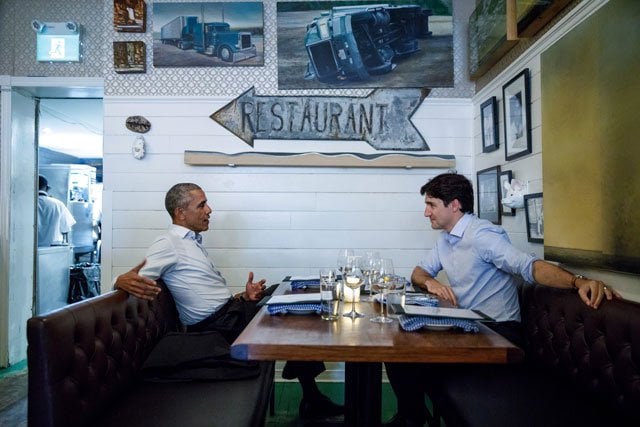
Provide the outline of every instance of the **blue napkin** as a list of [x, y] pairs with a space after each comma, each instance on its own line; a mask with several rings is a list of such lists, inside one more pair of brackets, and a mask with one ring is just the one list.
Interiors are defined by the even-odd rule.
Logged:
[[285, 314], [289, 313], [294, 314], [309, 314], [313, 313], [320, 314], [321, 312], [321, 303], [298, 303], [296, 304], [271, 304], [267, 306], [267, 310], [270, 315]]
[[444, 317], [422, 316], [415, 316], [401, 315], [398, 320], [403, 330], [408, 331], [415, 331], [420, 329], [425, 326], [440, 327], [444, 327], [451, 326], [460, 328], [467, 332], [479, 332], [479, 328], [475, 321], [463, 319]]
[[312, 288], [319, 288], [319, 279], [312, 279], [310, 280], [297, 280], [291, 281], [290, 285], [292, 290], [296, 290]]
[[417, 295], [407, 294], [405, 298], [406, 298], [405, 304], [412, 305], [417, 305], [424, 306], [435, 307], [439, 305], [439, 300], [435, 297], [427, 295]]

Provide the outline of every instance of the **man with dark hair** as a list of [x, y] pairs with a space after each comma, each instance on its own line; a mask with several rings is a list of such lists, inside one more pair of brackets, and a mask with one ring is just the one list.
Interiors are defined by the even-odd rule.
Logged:
[[[257, 303], [265, 294], [265, 279], [254, 282], [253, 272], [249, 272], [244, 292], [232, 296], [225, 280], [212, 261], [202, 243], [201, 232], [209, 230], [209, 219], [212, 212], [204, 192], [199, 186], [189, 183], [181, 183], [173, 186], [166, 194], [165, 207], [173, 221], [167, 232], [156, 239], [148, 249], [145, 261], [117, 278], [114, 286], [140, 298], [152, 300], [161, 291], [155, 280], [161, 278], [173, 296], [181, 320], [188, 332], [217, 331], [231, 344], [258, 311]], [[325, 369], [323, 362], [287, 362], [282, 375], [288, 379], [298, 378], [303, 391], [303, 397], [300, 406], [300, 418], [325, 418], [343, 413], [343, 407], [334, 403], [320, 392], [314, 378]]]
[[68, 235], [76, 221], [71, 213], [63, 202], [47, 194], [50, 189], [47, 178], [39, 174], [38, 209], [38, 246], [64, 245], [68, 244]]
[[[435, 246], [412, 272], [411, 280], [413, 285], [461, 308], [479, 310], [496, 321], [484, 323], [519, 346], [521, 344], [520, 327], [520, 312], [517, 287], [519, 282], [518, 275], [528, 283], [535, 283], [560, 288], [577, 288], [579, 296], [586, 305], [596, 309], [604, 298], [610, 299], [620, 296], [601, 281], [588, 279], [580, 275], [575, 275], [559, 267], [516, 249], [503, 228], [473, 215], [473, 188], [471, 182], [463, 176], [453, 173], [445, 173], [437, 176], [421, 187], [420, 194], [425, 196], [425, 209], [424, 216], [430, 220], [432, 228], [442, 230], [436, 241]], [[388, 425], [397, 426], [422, 426], [426, 420], [427, 410], [424, 399], [427, 383], [437, 375], [446, 377], [446, 369], [456, 369], [440, 365], [436, 368], [427, 364], [386, 363], [387, 374], [398, 401], [398, 413]], [[442, 269], [447, 275], [449, 284], [442, 283], [435, 278]]]

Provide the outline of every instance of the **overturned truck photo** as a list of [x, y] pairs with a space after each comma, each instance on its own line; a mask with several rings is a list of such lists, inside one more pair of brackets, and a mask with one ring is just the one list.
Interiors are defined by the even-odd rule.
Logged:
[[428, 21], [432, 11], [416, 5], [393, 6], [381, 4], [376, 5], [335, 7], [316, 18], [307, 26], [305, 45], [309, 58], [309, 62], [305, 79], [317, 79], [322, 82], [331, 83], [347, 80], [367, 80], [373, 75], [388, 73], [394, 69], [397, 61], [419, 51], [418, 39], [426, 38], [431, 35]]

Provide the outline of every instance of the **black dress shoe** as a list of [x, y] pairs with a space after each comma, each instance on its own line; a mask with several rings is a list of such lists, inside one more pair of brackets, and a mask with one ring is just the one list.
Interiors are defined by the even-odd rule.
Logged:
[[334, 403], [327, 397], [321, 394], [319, 397], [312, 399], [307, 399], [303, 398], [299, 407], [299, 417], [302, 419], [323, 419], [338, 416], [344, 414], [344, 406]]
[[392, 419], [387, 422], [382, 424], [382, 427], [423, 427], [425, 423], [413, 420], [407, 419], [399, 414], [396, 414]]

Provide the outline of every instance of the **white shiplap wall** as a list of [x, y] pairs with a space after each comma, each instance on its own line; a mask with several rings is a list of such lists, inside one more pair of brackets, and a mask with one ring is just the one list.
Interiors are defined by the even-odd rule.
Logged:
[[[164, 208], [164, 194], [176, 182], [193, 181], [205, 189], [213, 209], [211, 230], [205, 234], [205, 243], [216, 264], [235, 291], [242, 289], [249, 271], [273, 284], [288, 274], [315, 274], [320, 267], [335, 266], [337, 252], [340, 247], [351, 247], [357, 250], [375, 249], [394, 260], [397, 272], [408, 276], [421, 257], [432, 247], [435, 234], [423, 216], [424, 201], [418, 190], [430, 177], [445, 171], [441, 169], [311, 168], [287, 167], [213, 167], [184, 165], [184, 150], [218, 151], [228, 153], [249, 151], [300, 152], [314, 151], [325, 152], [347, 151], [369, 153], [376, 152], [367, 143], [355, 141], [256, 141], [253, 150], [208, 117], [232, 99], [225, 98], [104, 97], [104, 223], [113, 225], [103, 233], [103, 287], [108, 289], [113, 277], [127, 270], [142, 259], [147, 247], [169, 225], [169, 217]], [[470, 100], [427, 98], [413, 116], [413, 121], [431, 148], [431, 154], [453, 154], [456, 158], [456, 170], [472, 179], [472, 138], [473, 108]], [[145, 134], [147, 154], [141, 161], [132, 158], [131, 147], [136, 135], [125, 128], [125, 119], [132, 115], [144, 115], [152, 124], [151, 132]]]

